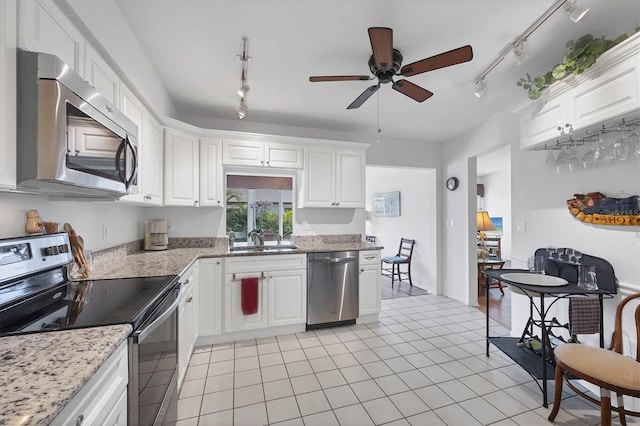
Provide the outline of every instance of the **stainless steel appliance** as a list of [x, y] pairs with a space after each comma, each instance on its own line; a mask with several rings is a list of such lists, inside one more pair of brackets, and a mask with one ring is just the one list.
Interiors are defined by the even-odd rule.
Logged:
[[168, 224], [166, 220], [152, 220], [145, 222], [144, 249], [147, 250], [166, 250], [168, 247]]
[[66, 270], [72, 257], [67, 233], [56, 234], [0, 240], [0, 336], [30, 332], [37, 332], [128, 323], [132, 325], [133, 331], [128, 339], [129, 361], [129, 373], [128, 396], [129, 425], [149, 425], [161, 423], [177, 385], [177, 316], [181, 287], [176, 275], [133, 278], [83, 281], [73, 282], [68, 280]]
[[17, 64], [17, 188], [27, 191], [62, 197], [85, 197], [115, 199], [129, 193], [137, 193], [138, 150], [137, 145], [138, 127], [111, 104], [92, 87], [55, 56], [18, 49]]
[[346, 252], [332, 252], [312, 253], [308, 255], [307, 286], [307, 329], [349, 324], [353, 324], [359, 313], [359, 276], [358, 272], [359, 260], [358, 251], [348, 251]]

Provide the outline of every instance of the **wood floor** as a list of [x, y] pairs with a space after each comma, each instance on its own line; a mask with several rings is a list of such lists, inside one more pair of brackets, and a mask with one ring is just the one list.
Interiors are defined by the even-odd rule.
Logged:
[[[489, 316], [507, 329], [511, 329], [511, 292], [507, 287], [503, 287], [504, 295], [500, 293], [499, 289], [495, 288], [491, 288], [489, 292]], [[486, 299], [483, 292], [482, 297], [478, 297], [479, 309], [486, 314]]]

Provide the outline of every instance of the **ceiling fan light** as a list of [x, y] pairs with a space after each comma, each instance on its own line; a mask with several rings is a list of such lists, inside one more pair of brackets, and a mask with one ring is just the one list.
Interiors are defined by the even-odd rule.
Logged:
[[484, 95], [487, 88], [487, 85], [486, 80], [484, 77], [474, 83], [474, 95], [479, 98], [480, 98]]
[[250, 88], [248, 85], [244, 84], [243, 85], [237, 92], [238, 94], [241, 98], [245, 98]]
[[567, 14], [572, 22], [576, 23], [580, 21], [587, 13], [590, 9], [578, 5], [576, 0], [568, 0], [563, 7], [563, 9]]
[[525, 39], [515, 44], [513, 48], [513, 52], [517, 63], [519, 66], [531, 58], [528, 52], [528, 41]]

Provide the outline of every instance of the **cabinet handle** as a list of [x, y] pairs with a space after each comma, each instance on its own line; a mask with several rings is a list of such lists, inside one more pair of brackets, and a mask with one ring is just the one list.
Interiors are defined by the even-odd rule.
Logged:
[[222, 202], [219, 200], [217, 200], [217, 204], [220, 204]]
[[265, 162], [262, 160], [260, 162], [264, 167]]
[[193, 298], [191, 295], [186, 301], [187, 303], [191, 303], [193, 299]]
[[218, 262], [216, 262], [217, 265], [221, 265], [220, 264], [219, 260]]
[[335, 201], [334, 203], [331, 203], [331, 206], [335, 206], [336, 205]]
[[75, 426], [79, 426], [83, 423], [84, 417], [84, 415], [82, 414], [77, 417], [75, 422]]
[[365, 258], [364, 256], [365, 260], [371, 260], [375, 259], [375, 256], [365, 256]]
[[361, 269], [360, 272], [364, 272], [364, 269]]
[[338, 202], [334, 204], [337, 206], [341, 204]]
[[199, 202], [198, 200], [194, 200], [194, 206], [197, 206]]
[[183, 286], [184, 284], [185, 286], [189, 284], [190, 283], [190, 279], [188, 279], [184, 282]]
[[81, 152], [80, 151], [76, 149], [75, 151], [75, 155], [77, 155]]

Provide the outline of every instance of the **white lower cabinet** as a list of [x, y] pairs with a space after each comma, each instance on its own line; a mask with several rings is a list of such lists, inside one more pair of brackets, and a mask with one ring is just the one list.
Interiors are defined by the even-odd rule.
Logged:
[[360, 270], [359, 279], [359, 315], [378, 314], [381, 309], [381, 282], [380, 278], [381, 274], [380, 255], [380, 250], [373, 250], [371, 251], [361, 251], [359, 257]]
[[[259, 329], [263, 328], [306, 323], [306, 255], [272, 255], [270, 256], [253, 256], [231, 257], [225, 259], [224, 318], [224, 332], [234, 332]], [[258, 309], [255, 314], [244, 315], [242, 311], [242, 278], [257, 277], [259, 281], [259, 294]]]
[[198, 334], [198, 328], [196, 323], [198, 316], [199, 276], [199, 262], [197, 261], [181, 276], [182, 284], [182, 295], [178, 313], [178, 382], [181, 386]]
[[198, 336], [216, 336], [222, 334], [222, 279], [222, 260], [219, 258], [201, 258], [199, 262], [200, 275], [198, 305], [199, 305], [198, 326]]
[[51, 423], [51, 425], [94, 425], [127, 426], [127, 394], [128, 372], [128, 358], [127, 343], [126, 339], [98, 370], [94, 375]]

